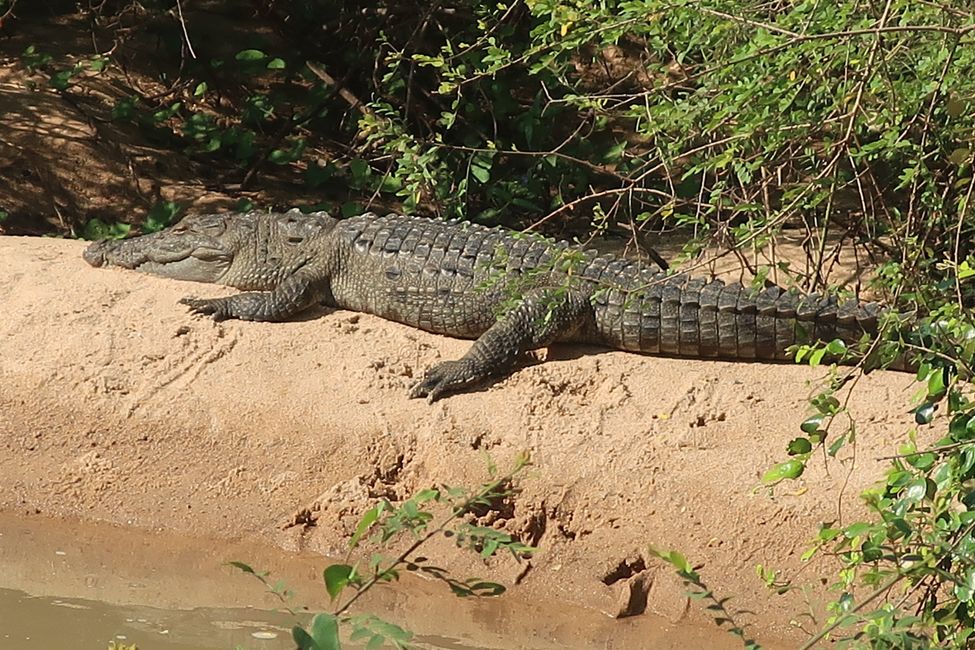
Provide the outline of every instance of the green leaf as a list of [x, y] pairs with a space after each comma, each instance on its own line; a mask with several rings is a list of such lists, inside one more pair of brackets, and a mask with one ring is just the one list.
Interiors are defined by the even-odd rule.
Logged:
[[602, 162], [607, 163], [614, 163], [620, 160], [627, 147], [627, 142], [623, 140], [610, 148], [602, 155]]
[[362, 627], [357, 628], [353, 629], [349, 636], [349, 640], [353, 642], [357, 642], [371, 637], [373, 633], [370, 629]]
[[235, 57], [237, 61], [248, 62], [263, 61], [267, 56], [263, 51], [255, 49], [246, 49], [237, 53]]
[[75, 74], [74, 70], [61, 70], [52, 75], [49, 81], [49, 85], [57, 90], [62, 91], [66, 90], [68, 87], [72, 78]]
[[813, 351], [809, 356], [808, 365], [812, 367], [818, 367], [822, 362], [825, 356], [826, 352], [826, 348], [820, 348]]
[[844, 536], [849, 539], [862, 535], [873, 529], [873, 525], [865, 522], [860, 522], [847, 526], [844, 530]]
[[267, 69], [276, 70], [284, 69], [286, 66], [285, 60], [278, 58], [273, 58], [267, 63], [266, 67]]
[[178, 203], [171, 201], [161, 201], [153, 206], [147, 214], [143, 227], [146, 232], [157, 232], [171, 225], [183, 211], [183, 207]]
[[128, 224], [117, 222], [110, 225], [97, 218], [91, 218], [83, 227], [81, 233], [81, 237], [86, 240], [119, 239], [125, 237], [130, 233], [131, 226]]
[[909, 483], [904, 491], [904, 495], [905, 499], [917, 503], [924, 499], [928, 487], [926, 479], [920, 478]]
[[915, 454], [907, 457], [906, 460], [910, 465], [922, 471], [930, 469], [934, 464], [937, 458], [936, 454], [930, 453], [923, 453], [921, 454]]
[[959, 166], [969, 161], [971, 157], [971, 150], [966, 147], [961, 148], [956, 148], [948, 157], [949, 162], [957, 166]]
[[678, 570], [684, 572], [689, 572], [692, 568], [684, 555], [677, 551], [671, 551], [663, 557]]
[[824, 526], [819, 530], [818, 538], [822, 541], [826, 542], [831, 541], [837, 537], [840, 533], [840, 530], [832, 527]]
[[488, 183], [490, 179], [490, 170], [491, 169], [477, 166], [471, 166], [471, 172], [475, 179], [484, 184]]
[[945, 374], [941, 369], [936, 369], [929, 377], [927, 386], [928, 392], [927, 397], [928, 401], [936, 401], [942, 397], [943, 397], [946, 391]]
[[818, 396], [811, 401], [813, 405], [822, 415], [834, 415], [840, 411], [840, 404], [837, 398], [831, 394], [825, 393]]
[[245, 563], [238, 561], [231, 561], [227, 564], [240, 570], [245, 573], [253, 575], [257, 575], [256, 571], [252, 567]]
[[915, 376], [918, 382], [924, 382], [928, 380], [929, 376], [932, 372], [934, 370], [929, 362], [925, 361], [919, 365]]
[[383, 636], [378, 634], [374, 634], [366, 645], [364, 650], [375, 650], [384, 646], [386, 640]]
[[359, 159], [353, 159], [349, 164], [349, 171], [351, 172], [353, 179], [358, 182], [362, 182], [366, 178], [371, 175], [372, 171], [369, 165], [365, 160]]
[[338, 620], [334, 615], [326, 613], [320, 613], [315, 615], [307, 631], [300, 626], [295, 626], [292, 630], [292, 635], [300, 650], [341, 650], [338, 632]]
[[388, 193], [396, 193], [403, 189], [403, 180], [401, 177], [388, 174], [383, 176], [380, 186], [380, 191]]
[[786, 479], [795, 479], [801, 476], [805, 468], [804, 462], [794, 459], [776, 465], [766, 472], [762, 477], [762, 482], [766, 484], [773, 484]]
[[113, 120], [120, 119], [129, 119], [135, 111], [137, 99], [136, 98], [126, 97], [118, 100], [113, 107], [111, 113], [111, 117]]
[[936, 409], [936, 404], [926, 403], [918, 407], [914, 411], [916, 424], [928, 424], [933, 420]]
[[800, 429], [805, 433], [812, 434], [819, 430], [824, 419], [823, 414], [818, 414], [808, 418], [800, 425]]
[[471, 174], [476, 180], [482, 184], [486, 184], [490, 181], [493, 162], [494, 152], [478, 152], [472, 158], [470, 168]]
[[327, 592], [333, 602], [339, 596], [342, 591], [349, 583], [350, 579], [354, 572], [354, 566], [343, 564], [331, 564], [323, 571], [323, 576]]
[[829, 445], [827, 452], [829, 456], [834, 457], [842, 447], [846, 445], [847, 439], [847, 434], [845, 433], [840, 436]]
[[967, 101], [960, 98], [955, 95], [951, 95], [947, 100], [946, 111], [949, 116], [953, 118], [958, 118], [965, 114], [968, 107]]
[[428, 488], [420, 491], [411, 499], [417, 503], [424, 503], [428, 501], [438, 501], [440, 497], [440, 491], [432, 488]]
[[975, 569], [970, 568], [966, 573], [964, 577], [956, 583], [954, 593], [959, 600], [970, 605], [975, 604]]
[[338, 620], [334, 615], [327, 613], [319, 613], [312, 618], [310, 633], [317, 645], [322, 650], [340, 650], [340, 644], [338, 632]]
[[958, 265], [957, 274], [958, 280], [966, 280], [975, 276], [975, 268], [970, 264], [969, 260], [964, 260]]
[[797, 437], [790, 442], [787, 448], [788, 454], [792, 456], [810, 453], [812, 449], [812, 444], [808, 438]]
[[834, 339], [827, 344], [826, 349], [827, 353], [835, 357], [840, 357], [846, 354], [847, 350], [847, 345], [842, 339]]
[[681, 573], [690, 573], [693, 569], [684, 555], [677, 551], [662, 551], [651, 545], [648, 549], [650, 554], [670, 564]]

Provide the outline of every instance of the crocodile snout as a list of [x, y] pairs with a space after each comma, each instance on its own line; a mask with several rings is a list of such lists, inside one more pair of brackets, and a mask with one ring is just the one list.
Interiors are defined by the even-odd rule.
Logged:
[[102, 241], [97, 241], [89, 245], [84, 251], [83, 256], [86, 262], [95, 267], [100, 267], [106, 264], [106, 250], [111, 242], [107, 239]]

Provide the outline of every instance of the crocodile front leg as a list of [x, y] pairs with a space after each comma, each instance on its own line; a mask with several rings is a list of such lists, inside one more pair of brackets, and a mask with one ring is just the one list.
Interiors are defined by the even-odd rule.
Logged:
[[219, 298], [203, 298], [189, 297], [181, 299], [180, 303], [187, 305], [192, 312], [209, 315], [215, 320], [222, 320], [232, 318], [250, 321], [284, 321], [313, 304], [324, 295], [320, 283], [313, 280], [310, 273], [298, 273], [293, 275], [269, 292], [246, 292]]
[[563, 288], [541, 288], [529, 291], [515, 308], [509, 311], [476, 340], [469, 351], [460, 359], [441, 362], [428, 369], [424, 376], [410, 391], [410, 398], [426, 397], [430, 403], [445, 394], [509, 371], [523, 352], [546, 346], [555, 341], [568, 339], [581, 328], [592, 322], [593, 314], [589, 298], [577, 292]]

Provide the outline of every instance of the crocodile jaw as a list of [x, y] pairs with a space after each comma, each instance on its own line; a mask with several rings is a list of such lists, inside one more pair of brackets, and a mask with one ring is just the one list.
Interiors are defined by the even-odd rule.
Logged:
[[94, 267], [117, 266], [168, 278], [201, 282], [218, 283], [231, 266], [234, 256], [232, 252], [225, 249], [217, 239], [196, 234], [192, 236], [175, 237], [171, 230], [124, 240], [106, 240], [93, 243], [84, 251], [84, 259]]

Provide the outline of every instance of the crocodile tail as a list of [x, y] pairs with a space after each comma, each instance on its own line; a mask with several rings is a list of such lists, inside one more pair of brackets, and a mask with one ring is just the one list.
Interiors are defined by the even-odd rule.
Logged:
[[788, 360], [793, 356], [787, 351], [792, 345], [840, 339], [849, 344], [856, 344], [865, 334], [876, 335], [883, 308], [877, 304], [838, 299], [834, 296], [816, 295], [802, 296], [773, 287], [755, 291], [738, 283], [726, 284], [721, 281], [660, 274], [638, 292], [610, 292], [604, 301], [599, 327], [609, 343], [626, 350], [690, 357], [737, 359]]

